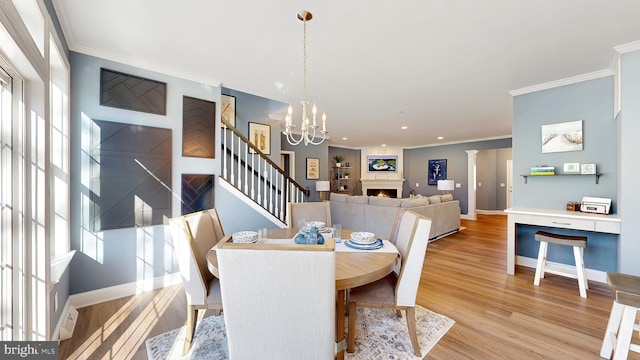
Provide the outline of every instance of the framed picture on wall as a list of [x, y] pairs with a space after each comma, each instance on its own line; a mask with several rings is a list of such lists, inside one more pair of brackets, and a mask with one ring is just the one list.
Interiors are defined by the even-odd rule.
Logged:
[[441, 159], [437, 160], [428, 160], [428, 185], [437, 185], [437, 180], [446, 180], [447, 163], [447, 159]]
[[542, 153], [562, 152], [571, 151], [579, 151], [583, 150], [582, 120], [551, 124], [541, 126], [542, 142]]
[[306, 178], [309, 179], [319, 179], [319, 158], [307, 158], [306, 161]]
[[236, 126], [235, 116], [236, 117], [235, 111], [236, 97], [222, 94], [221, 97], [221, 118], [227, 122], [234, 127]]
[[398, 155], [368, 155], [367, 158], [368, 168], [368, 172], [397, 172], [397, 167]]
[[[263, 124], [250, 122], [249, 125], [249, 139], [251, 143], [263, 153], [266, 155], [270, 155], [270, 140], [271, 132], [270, 125]], [[251, 153], [254, 153], [253, 149], [251, 149]]]

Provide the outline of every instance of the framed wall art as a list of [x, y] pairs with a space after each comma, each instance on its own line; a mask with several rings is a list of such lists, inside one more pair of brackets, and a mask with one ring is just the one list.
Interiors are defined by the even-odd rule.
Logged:
[[183, 134], [182, 155], [188, 157], [215, 158], [215, 102], [194, 98], [187, 96], [183, 96]]
[[552, 124], [544, 125], [541, 126], [542, 143], [542, 153], [562, 152], [571, 151], [579, 151], [583, 150], [582, 120]]
[[319, 179], [319, 162], [320, 162], [319, 158], [307, 158], [306, 161], [306, 178], [309, 179]]
[[236, 105], [236, 97], [222, 94], [221, 97], [221, 118], [234, 127], [236, 126], [236, 115], [235, 111]]
[[397, 167], [398, 155], [368, 155], [367, 158], [368, 168], [368, 172], [397, 172]]
[[447, 159], [441, 159], [437, 160], [428, 160], [428, 185], [437, 185], [437, 180], [446, 180], [447, 164]]
[[103, 68], [101, 68], [100, 75], [100, 105], [160, 115], [166, 115], [167, 99], [167, 84], [163, 82], [158, 81]]
[[188, 174], [182, 174], [182, 198], [181, 213], [182, 215], [213, 208], [214, 206], [214, 175]]
[[[271, 130], [270, 125], [258, 123], [249, 122], [249, 138], [250, 142], [266, 155], [270, 155], [270, 142]], [[254, 153], [253, 149], [251, 149], [251, 153]]]

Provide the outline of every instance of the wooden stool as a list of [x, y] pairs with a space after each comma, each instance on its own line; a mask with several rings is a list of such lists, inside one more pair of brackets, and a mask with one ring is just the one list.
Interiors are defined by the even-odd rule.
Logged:
[[640, 352], [640, 346], [631, 343], [632, 334], [634, 330], [638, 331], [640, 327], [636, 323], [636, 315], [640, 307], [640, 277], [631, 275], [609, 272], [607, 274], [607, 281], [614, 295], [614, 300], [601, 349], [600, 356], [606, 358], [610, 358], [613, 349], [614, 353], [613, 359], [627, 359], [628, 351]]
[[[588, 289], [588, 285], [583, 257], [583, 251], [587, 243], [587, 237], [583, 236], [570, 236], [554, 234], [541, 231], [535, 232], [535, 240], [540, 242], [539, 252], [534, 280], [534, 285], [539, 286], [541, 277], [544, 278], [545, 272], [567, 277], [573, 278], [578, 280], [579, 289], [581, 298], [587, 298], [586, 289]], [[562, 245], [572, 246], [576, 265], [576, 274], [554, 269], [550, 269], [546, 267], [546, 261], [548, 245], [550, 243]]]

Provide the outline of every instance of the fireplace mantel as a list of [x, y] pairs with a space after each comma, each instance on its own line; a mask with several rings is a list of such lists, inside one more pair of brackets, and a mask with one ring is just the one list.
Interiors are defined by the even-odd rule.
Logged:
[[366, 195], [368, 189], [395, 189], [398, 195], [398, 199], [402, 197], [402, 191], [403, 183], [406, 179], [366, 179], [362, 178], [360, 180], [362, 184], [362, 193]]

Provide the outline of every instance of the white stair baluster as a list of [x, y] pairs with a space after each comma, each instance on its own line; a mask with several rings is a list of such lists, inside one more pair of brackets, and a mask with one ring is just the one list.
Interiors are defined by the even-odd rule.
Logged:
[[239, 137], [238, 139], [237, 160], [238, 165], [237, 168], [237, 182], [236, 186], [240, 191], [242, 188], [242, 184], [241, 173], [242, 175], [241, 166], [241, 154], [242, 140], [241, 142]]
[[248, 151], [249, 147], [248, 144], [245, 143], [245, 158], [244, 156], [245, 162], [244, 168], [245, 170], [244, 191], [245, 195], [249, 196], [248, 187], [249, 180], [248, 167], [248, 156], [249, 158]]
[[228, 180], [227, 157], [227, 150], [226, 152], [227, 146], [226, 148], [227, 140], [227, 129], [226, 124], [223, 124], [222, 148], [223, 164], [223, 169], [222, 174], [224, 179]]

